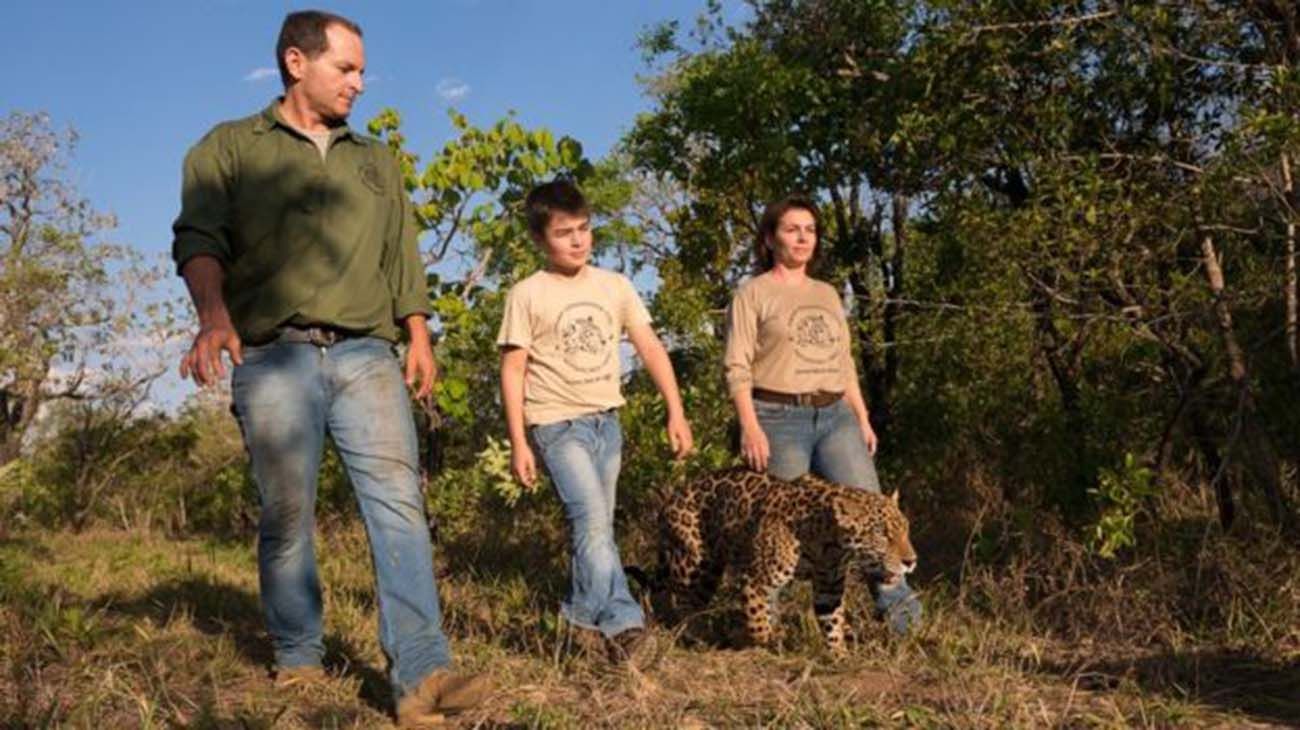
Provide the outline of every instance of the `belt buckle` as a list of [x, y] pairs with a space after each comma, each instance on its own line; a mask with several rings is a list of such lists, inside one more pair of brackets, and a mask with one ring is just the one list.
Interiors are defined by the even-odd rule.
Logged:
[[799, 393], [795, 394], [794, 393], [796, 405], [805, 407], [814, 405], [814, 399], [816, 395], [815, 393]]
[[338, 333], [334, 331], [325, 329], [318, 327], [310, 327], [306, 330], [309, 344], [319, 347], [330, 347], [338, 341]]

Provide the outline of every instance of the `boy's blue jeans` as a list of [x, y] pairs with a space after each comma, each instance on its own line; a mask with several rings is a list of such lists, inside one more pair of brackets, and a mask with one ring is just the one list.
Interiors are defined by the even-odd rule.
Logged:
[[610, 638], [626, 629], [644, 627], [644, 617], [639, 604], [630, 594], [613, 532], [617, 480], [621, 463], [622, 435], [617, 413], [611, 410], [532, 427], [530, 434], [563, 504], [569, 525], [571, 544], [571, 585], [568, 597], [561, 607], [561, 613], [571, 624], [598, 631]]
[[[780, 479], [791, 480], [810, 472], [830, 481], [879, 493], [881, 488], [871, 455], [868, 451], [856, 418], [843, 398], [826, 407], [788, 405], [755, 400], [754, 404], [759, 423], [768, 439], [770, 452], [767, 471]], [[869, 586], [875, 600], [877, 613], [888, 619], [892, 629], [901, 635], [920, 622], [921, 606], [904, 577], [892, 586]]]
[[390, 343], [382, 339], [365, 337], [343, 340], [329, 347], [281, 342], [243, 349], [243, 363], [235, 368], [232, 381], [234, 406], [251, 462], [261, 502], [258, 555], [261, 600], [277, 666], [320, 665], [323, 655], [321, 590], [314, 553], [313, 534], [318, 471], [326, 433], [332, 437], [352, 483], [368, 535], [376, 583], [380, 641], [390, 663], [390, 679], [398, 696], [450, 661], [448, 641], [442, 631], [440, 606], [432, 564], [432, 551], [419, 478], [417, 442], [406, 387]]

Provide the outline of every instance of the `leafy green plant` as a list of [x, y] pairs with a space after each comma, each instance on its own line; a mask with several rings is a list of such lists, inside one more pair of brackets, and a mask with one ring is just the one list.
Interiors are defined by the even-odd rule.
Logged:
[[1098, 487], [1089, 490], [1100, 509], [1100, 515], [1089, 531], [1089, 546], [1101, 557], [1113, 560], [1120, 549], [1135, 547], [1136, 543], [1136, 521], [1148, 500], [1155, 496], [1156, 490], [1152, 470], [1140, 464], [1133, 454], [1126, 452], [1122, 466], [1114, 469], [1101, 469]]

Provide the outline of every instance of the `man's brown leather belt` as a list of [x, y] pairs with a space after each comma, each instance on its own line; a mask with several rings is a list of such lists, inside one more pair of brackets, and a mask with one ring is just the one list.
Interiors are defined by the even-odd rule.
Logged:
[[282, 343], [305, 343], [320, 347], [329, 347], [343, 340], [359, 336], [355, 333], [330, 326], [303, 326], [290, 324], [281, 326], [274, 330], [266, 337], [247, 344], [253, 346], [258, 346], [277, 342]]
[[806, 393], [786, 393], [759, 388], [752, 388], [752, 397], [757, 400], [787, 405], [806, 406], [821, 408], [834, 404], [843, 397], [843, 392], [818, 391]]

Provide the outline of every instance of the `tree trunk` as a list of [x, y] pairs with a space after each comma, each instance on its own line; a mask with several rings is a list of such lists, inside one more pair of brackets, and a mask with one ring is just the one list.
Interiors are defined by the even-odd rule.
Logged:
[[1188, 415], [1191, 435], [1204, 460], [1206, 470], [1211, 486], [1214, 490], [1219, 513], [1221, 527], [1226, 531], [1234, 524], [1236, 512], [1231, 487], [1230, 475], [1226, 473], [1221, 455], [1211, 435], [1207, 417], [1202, 407], [1196, 405], [1189, 410]]
[[900, 194], [895, 194], [892, 199], [893, 250], [886, 279], [886, 300], [883, 329], [886, 350], [884, 381], [890, 394], [897, 385], [899, 374], [900, 356], [897, 341], [899, 319], [902, 313], [899, 301], [905, 293], [904, 265], [908, 239], [908, 214], [909, 200], [907, 196]]
[[1263, 494], [1275, 524], [1284, 524], [1289, 514], [1281, 489], [1279, 464], [1270, 436], [1256, 418], [1256, 404], [1245, 355], [1236, 337], [1230, 305], [1225, 294], [1225, 280], [1213, 237], [1205, 233], [1201, 246], [1202, 262], [1214, 301], [1215, 316], [1228, 360], [1229, 376], [1238, 393], [1238, 407], [1236, 417], [1238, 425], [1228, 447], [1230, 455], [1236, 441], [1240, 441], [1245, 463], [1257, 487]]
[[1296, 237], [1297, 230], [1296, 219], [1297, 197], [1289, 152], [1280, 156], [1285, 198], [1283, 207], [1286, 217], [1285, 256], [1285, 323], [1286, 343], [1292, 371], [1300, 371], [1300, 290], [1297, 280]]
[[[1095, 474], [1089, 458], [1087, 437], [1090, 429], [1082, 405], [1079, 369], [1076, 363], [1078, 353], [1082, 351], [1084, 333], [1080, 332], [1073, 341], [1067, 341], [1054, 320], [1055, 311], [1051, 294], [1034, 283], [1031, 295], [1036, 322], [1038, 351], [1047, 363], [1059, 396], [1071, 452], [1071, 464], [1065, 488], [1057, 493], [1056, 501], [1064, 508], [1066, 519], [1075, 519], [1080, 516], [1087, 503], [1087, 491], [1095, 484]], [[1053, 277], [1044, 273], [1040, 280], [1049, 282]]]
[[24, 437], [31, 425], [41, 402], [38, 386], [22, 388], [26, 392], [12, 390], [0, 392], [0, 467], [17, 458], [20, 454]]

